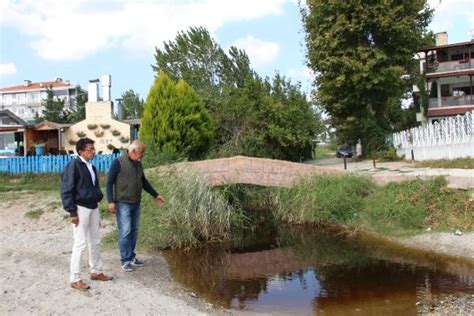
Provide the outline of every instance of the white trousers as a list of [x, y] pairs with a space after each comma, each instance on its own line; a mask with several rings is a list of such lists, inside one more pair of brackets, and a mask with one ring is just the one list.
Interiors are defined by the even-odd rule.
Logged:
[[77, 211], [79, 222], [77, 226], [73, 225], [73, 244], [70, 265], [70, 282], [76, 282], [80, 280], [81, 266], [81, 260], [82, 254], [87, 244], [89, 252], [89, 264], [91, 273], [98, 273], [102, 272], [102, 261], [100, 247], [100, 235], [99, 231], [100, 221], [100, 217], [98, 208], [94, 209], [89, 209], [81, 206], [77, 206]]

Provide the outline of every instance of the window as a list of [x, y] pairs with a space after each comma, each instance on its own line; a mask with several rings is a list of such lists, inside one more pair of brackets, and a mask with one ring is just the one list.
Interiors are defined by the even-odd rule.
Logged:
[[21, 93], [19, 94], [18, 95], [18, 103], [21, 104], [26, 104], [26, 95], [25, 93]]
[[457, 87], [453, 88], [453, 96], [461, 96], [470, 95], [470, 87], [468, 86], [464, 87]]

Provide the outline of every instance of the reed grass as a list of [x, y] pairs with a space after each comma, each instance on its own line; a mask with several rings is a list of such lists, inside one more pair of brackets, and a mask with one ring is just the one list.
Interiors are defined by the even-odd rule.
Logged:
[[144, 245], [154, 248], [173, 248], [194, 247], [207, 243], [226, 241], [230, 238], [230, 232], [232, 208], [219, 191], [215, 190], [197, 173], [188, 168], [184, 168], [177, 171], [176, 169], [148, 176], [148, 179], [166, 200], [165, 204], [161, 209], [148, 197], [143, 198], [142, 209], [141, 241]]

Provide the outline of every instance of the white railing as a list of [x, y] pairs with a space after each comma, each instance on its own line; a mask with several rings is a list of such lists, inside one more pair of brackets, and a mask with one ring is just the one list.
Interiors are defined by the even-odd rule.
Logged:
[[440, 145], [446, 145], [474, 142], [474, 111], [468, 112], [463, 116], [458, 115], [458, 116], [445, 119], [439, 122], [414, 128], [393, 134], [392, 138], [395, 148], [400, 149], [408, 149], [426, 147]]
[[435, 62], [435, 66], [428, 67], [428, 73], [432, 73], [443, 72], [452, 71], [463, 70], [472, 68], [472, 65], [474, 65], [474, 60], [472, 59], [471, 58], [471, 63], [469, 63], [469, 59], [464, 59], [466, 60], [462, 60], [443, 62]]

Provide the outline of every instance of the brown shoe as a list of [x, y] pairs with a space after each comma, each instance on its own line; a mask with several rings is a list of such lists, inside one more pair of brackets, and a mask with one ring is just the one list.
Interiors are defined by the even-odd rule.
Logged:
[[85, 291], [91, 288], [90, 287], [90, 286], [83, 281], [81, 280], [74, 282], [71, 283], [71, 287], [74, 289]]
[[104, 273], [91, 273], [90, 278], [91, 280], [104, 281], [109, 281], [113, 279], [113, 277], [105, 275]]

